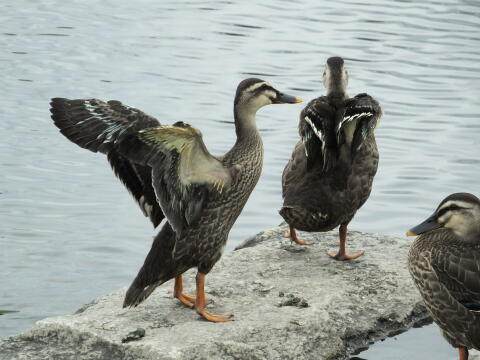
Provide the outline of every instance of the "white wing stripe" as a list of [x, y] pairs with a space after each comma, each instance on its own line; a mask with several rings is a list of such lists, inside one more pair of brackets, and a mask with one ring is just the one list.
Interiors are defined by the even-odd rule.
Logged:
[[304, 146], [304, 150], [306, 157], [308, 157], [308, 153], [306, 145], [306, 143], [308, 139], [305, 138], [307, 137], [302, 137], [301, 140], [302, 138], [302, 142]]
[[357, 119], [364, 117], [368, 117], [373, 115], [373, 113], [369, 112], [363, 112], [361, 113], [357, 113], [349, 116], [345, 116], [339, 124], [338, 123], [337, 130], [337, 135], [344, 124]]
[[322, 155], [326, 154], [325, 153], [325, 146], [326, 146], [324, 134], [319, 130], [317, 129], [311, 120], [308, 116], [305, 116], [305, 120], [310, 126], [314, 132], [321, 142], [322, 144]]
[[308, 116], [305, 116], [305, 120], [310, 126], [319, 139], [323, 142], [324, 141], [324, 137], [321, 131], [317, 129], [311, 120]]

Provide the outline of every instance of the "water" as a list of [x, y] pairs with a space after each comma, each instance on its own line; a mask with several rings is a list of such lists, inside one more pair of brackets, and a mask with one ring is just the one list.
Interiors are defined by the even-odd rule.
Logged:
[[[41, 2], [21, 0], [1, 3], [0, 64], [2, 83], [0, 90], [1, 121], [0, 126], [0, 308], [21, 311], [0, 317], [0, 337], [20, 332], [46, 316], [69, 313], [94, 297], [128, 284], [144, 260], [154, 232], [121, 184], [115, 179], [104, 157], [79, 148], [59, 134], [49, 118], [48, 103], [51, 97], [118, 99], [137, 107], [167, 123], [182, 120], [200, 127], [210, 152], [221, 155], [233, 144], [232, 105], [236, 84], [245, 77], [256, 76], [269, 81], [279, 89], [308, 100], [323, 93], [320, 80], [325, 60], [332, 55], [344, 56], [350, 75], [350, 95], [366, 91], [378, 99], [386, 112], [377, 134], [381, 160], [370, 199], [351, 224], [352, 229], [400, 235], [426, 217], [444, 196], [460, 190], [479, 194], [480, 68], [480, 4], [476, 1], [373, 1], [299, 2], [267, 0], [253, 6], [244, 1], [190, 1], [164, 2], [111, 0], [99, 2], [45, 0]], [[282, 220], [276, 213], [281, 204], [280, 175], [298, 137], [296, 127], [301, 105], [276, 105], [263, 108], [256, 117], [265, 142], [265, 165], [261, 179], [230, 235], [228, 249], [254, 233], [278, 224]], [[444, 343], [434, 326], [422, 329], [421, 342], [440, 348]], [[410, 359], [423, 359], [425, 346], [420, 346]], [[453, 348], [449, 354], [436, 359], [452, 359]], [[394, 347], [401, 349], [402, 335]], [[371, 352], [368, 360], [381, 358]]]
[[411, 329], [407, 332], [377, 343], [367, 350], [357, 355], [350, 358], [350, 360], [387, 360], [424, 359], [428, 360], [435, 359], [443, 359], [454, 360], [458, 359], [458, 351], [451, 347], [447, 342], [442, 340], [439, 329], [435, 326], [429, 326], [425, 327]]

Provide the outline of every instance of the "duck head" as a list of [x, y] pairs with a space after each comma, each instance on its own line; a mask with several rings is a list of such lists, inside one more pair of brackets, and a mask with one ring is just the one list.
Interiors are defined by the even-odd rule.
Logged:
[[262, 107], [269, 104], [298, 103], [303, 102], [300, 98], [282, 93], [276, 89], [270, 84], [263, 80], [255, 78], [249, 78], [244, 80], [238, 85], [234, 103], [235, 107], [241, 107], [244, 111], [255, 112]]
[[234, 102], [234, 113], [237, 135], [248, 136], [252, 131], [256, 131], [256, 123], [255, 116], [257, 111], [262, 107], [271, 104], [281, 104], [286, 103], [293, 104], [303, 102], [300, 98], [283, 93], [276, 89], [269, 83], [260, 79], [254, 78], [250, 78], [244, 80], [238, 85]]
[[323, 75], [323, 83], [328, 95], [338, 94], [339, 95], [346, 96], [346, 91], [348, 83], [348, 73], [345, 68], [344, 61], [341, 57], [331, 57], [326, 61], [325, 69]]
[[432, 215], [420, 224], [414, 227], [407, 232], [407, 236], [413, 236], [420, 235], [439, 228], [444, 228], [448, 229], [452, 232], [460, 239], [470, 242], [480, 242], [480, 200], [474, 195], [467, 193], [454, 193], [445, 198], [440, 204]]

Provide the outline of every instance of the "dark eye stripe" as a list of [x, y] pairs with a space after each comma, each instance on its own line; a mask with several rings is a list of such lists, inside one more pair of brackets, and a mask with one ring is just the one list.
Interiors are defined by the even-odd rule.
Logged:
[[457, 206], [458, 205], [451, 205], [449, 206], [440, 210], [439, 211], [437, 215], [439, 217], [443, 216], [446, 212], [451, 211], [460, 210], [465, 208]]
[[266, 84], [263, 84], [263, 85], [256, 89], [255, 88], [254, 94], [257, 95], [262, 92], [266, 91], [267, 90], [271, 90], [275, 92], [275, 90], [270, 86]]

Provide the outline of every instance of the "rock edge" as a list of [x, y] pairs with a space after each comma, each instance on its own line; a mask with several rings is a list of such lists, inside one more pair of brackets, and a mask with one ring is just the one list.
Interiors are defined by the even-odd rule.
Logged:
[[[195, 312], [184, 307], [172, 298], [172, 286], [170, 282], [158, 288], [150, 298], [135, 309], [121, 309], [125, 288], [98, 298], [71, 315], [48, 318], [37, 322], [33, 328], [23, 333], [0, 341], [0, 359], [72, 359], [264, 359], [343, 359], [374, 341], [406, 330], [415, 324], [429, 319], [419, 294], [414, 286], [407, 269], [408, 240], [385, 235], [350, 232], [348, 244], [351, 251], [366, 250], [365, 256], [350, 262], [336, 262], [324, 255], [327, 249], [336, 249], [338, 245], [337, 231], [325, 233], [299, 233], [303, 239], [314, 242], [312, 246], [300, 247], [281, 237], [287, 227], [281, 226], [263, 232], [248, 240], [235, 251], [225, 254], [207, 278], [206, 290], [213, 303], [209, 305], [210, 311], [218, 313], [231, 312], [235, 313], [235, 322], [214, 324], [201, 320]], [[126, 334], [138, 328], [146, 330], [145, 336], [136, 341], [121, 343]], [[194, 271], [189, 271], [186, 277], [186, 290], [194, 291]], [[286, 296], [300, 299], [301, 306], [278, 306], [284, 303]]]

